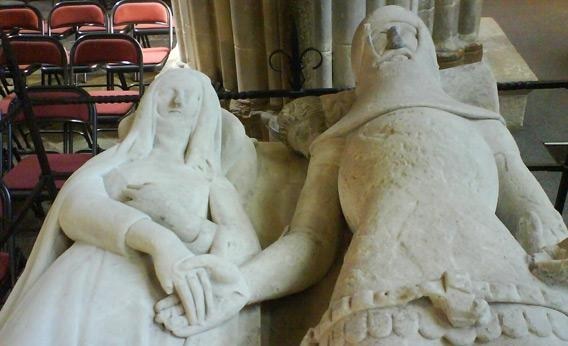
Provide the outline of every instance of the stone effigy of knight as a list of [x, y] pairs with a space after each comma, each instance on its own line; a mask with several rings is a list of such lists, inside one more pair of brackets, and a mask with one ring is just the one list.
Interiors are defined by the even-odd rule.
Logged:
[[[308, 174], [292, 226], [328, 230], [324, 215], [336, 202], [353, 234], [329, 306], [318, 325], [309, 331], [303, 341], [303, 345], [428, 345], [485, 343], [492, 345], [568, 345], [568, 299], [567, 280], [568, 246], [566, 225], [520, 157], [518, 148], [500, 115], [495, 111], [457, 101], [444, 90], [437, 65], [435, 49], [428, 30], [417, 16], [399, 7], [388, 6], [375, 11], [360, 24], [353, 38], [352, 64], [357, 83], [355, 91], [329, 97], [300, 99], [287, 106], [280, 115], [284, 138], [292, 148], [310, 158]], [[328, 233], [326, 242], [337, 241]]]

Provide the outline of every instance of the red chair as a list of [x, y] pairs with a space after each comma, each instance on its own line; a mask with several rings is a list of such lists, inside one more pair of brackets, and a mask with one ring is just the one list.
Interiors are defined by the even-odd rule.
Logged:
[[[14, 89], [18, 97], [13, 100], [10, 106], [9, 113], [5, 116], [1, 115], [0, 130], [7, 130], [8, 144], [8, 169], [2, 180], [1, 189], [3, 200], [3, 207], [10, 206], [14, 193], [21, 192], [27, 194], [21, 209], [12, 219], [11, 210], [2, 214], [10, 219], [7, 234], [0, 235], [0, 245], [8, 242], [8, 258], [11, 277], [15, 279], [15, 264], [16, 258], [14, 248], [14, 232], [29, 209], [37, 207], [38, 212], [43, 210], [38, 202], [46, 197], [53, 201], [57, 192], [57, 187], [63, 184], [57, 182], [63, 181], [81, 166], [89, 158], [97, 152], [96, 131], [96, 118], [93, 105], [89, 103], [49, 105], [45, 104], [46, 99], [51, 100], [56, 97], [66, 102], [75, 98], [83, 98], [88, 96], [84, 90], [72, 87], [33, 89], [26, 87], [16, 59], [11, 49], [12, 45], [6, 34], [2, 34], [2, 45], [7, 54], [8, 65], [14, 78]], [[72, 114], [82, 120], [88, 118], [91, 122], [91, 127], [93, 139], [92, 154], [54, 155], [48, 158], [38, 128], [38, 122], [35, 116], [36, 110], [40, 114], [54, 112], [69, 120]], [[24, 120], [30, 128], [36, 151], [35, 155], [26, 157], [15, 166], [11, 165], [12, 141], [12, 123]], [[6, 255], [0, 255], [0, 269], [6, 261]], [[5, 157], [0, 157], [0, 165], [4, 165]], [[4, 138], [0, 133], [0, 141]], [[2, 166], [0, 172], [5, 172]], [[38, 104], [42, 100], [44, 105]], [[1, 156], [5, 152], [0, 150]], [[0, 148], [4, 147], [0, 142]]]
[[[70, 55], [70, 64], [71, 76], [76, 73], [82, 73], [100, 68], [105, 69], [107, 74], [106, 90], [96, 90], [88, 92], [92, 96], [141, 96], [144, 90], [143, 79], [143, 58], [141, 48], [138, 42], [128, 35], [122, 34], [88, 34], [79, 38], [72, 48]], [[96, 103], [96, 112], [100, 122], [108, 122], [117, 124], [120, 119], [135, 109], [135, 103], [130, 102], [122, 103]], [[128, 90], [131, 88], [126, 84], [123, 73], [134, 73], [139, 74], [138, 90]], [[121, 90], [115, 90], [114, 75], [118, 73], [121, 77]], [[102, 85], [83, 85], [87, 87], [92, 86], [98, 87]]]
[[[35, 7], [27, 5], [0, 5], [0, 32], [16, 35], [19, 34], [28, 34], [43, 35], [45, 32], [45, 25], [41, 13]], [[5, 96], [9, 93], [8, 89], [9, 85], [4, 74], [0, 72], [0, 84], [1, 82], [0, 95]]]
[[[67, 54], [61, 43], [57, 40], [53, 38], [45, 36], [29, 35], [22, 35], [20, 36], [14, 36], [9, 38], [13, 54], [18, 62], [23, 75], [28, 76], [39, 69], [41, 69], [42, 75], [42, 85], [46, 84], [46, 76], [50, 76], [47, 84], [51, 84], [51, 76], [54, 75], [60, 84], [64, 84], [67, 79]], [[10, 103], [13, 99], [15, 95], [6, 90], [7, 96], [0, 101], [0, 112], [6, 114]], [[0, 50], [0, 67], [5, 77], [12, 78], [12, 76], [6, 65], [7, 60], [3, 50]], [[58, 75], [62, 75], [62, 80], [58, 80]]]
[[[77, 104], [33, 105], [34, 122], [39, 127], [61, 123], [67, 126], [76, 123], [82, 124], [92, 140], [90, 153], [72, 153], [72, 135], [70, 131], [65, 131], [69, 136], [64, 143], [64, 154], [53, 153], [46, 156], [51, 170], [63, 175], [55, 178], [55, 186], [60, 189], [67, 177], [93, 156], [97, 153], [97, 120], [94, 105], [86, 103]], [[26, 155], [17, 164], [13, 164], [11, 158], [8, 159], [8, 167], [3, 179], [7, 187], [14, 196], [30, 194], [38, 182], [42, 172], [37, 155]], [[88, 93], [80, 88], [68, 86], [62, 87], [44, 87], [28, 88], [28, 94], [31, 102], [59, 99], [66, 100], [89, 97]], [[25, 122], [24, 113], [20, 110], [8, 125], [8, 152], [13, 153], [11, 127], [15, 124]], [[11, 102], [9, 114], [17, 111], [19, 103], [17, 98]]]
[[[16, 245], [15, 239], [18, 226], [29, 209], [34, 209], [37, 215], [45, 215], [40, 203], [44, 199], [52, 199], [56, 196], [49, 187], [49, 179], [53, 178], [56, 191], [61, 188], [65, 180], [96, 153], [96, 131], [93, 131], [94, 144], [92, 153], [86, 154], [46, 154], [42, 147], [40, 151], [33, 155], [25, 156], [15, 167], [12, 163], [11, 157], [7, 158], [8, 163], [6, 173], [0, 181], [1, 222], [0, 243], [0, 302], [16, 281], [18, 274], [23, 268], [25, 264], [25, 259]], [[40, 116], [39, 120], [47, 120], [47, 113], [58, 113], [68, 120], [73, 118], [72, 114], [84, 121], [86, 117], [92, 117], [93, 130], [97, 124], [93, 106], [88, 104], [77, 105], [33, 106], [33, 114], [37, 111]], [[61, 98], [84, 97], [89, 95], [82, 90], [68, 87], [61, 89], [38, 89], [29, 91], [31, 101], [54, 97]], [[11, 141], [12, 133], [12, 124], [23, 121], [23, 114], [17, 114], [15, 118], [3, 124], [2, 130], [7, 130], [8, 146], [6, 153], [12, 153]], [[17, 213], [13, 216], [12, 209], [14, 199], [25, 198]], [[47, 176], [39, 163], [41, 159], [47, 160], [48, 174]], [[17, 109], [19, 102], [15, 98], [10, 108]], [[0, 156], [0, 163], [5, 163], [4, 158]], [[2, 172], [6, 171], [2, 168]]]
[[172, 14], [170, 9], [167, 4], [160, 0], [141, 1], [139, 0], [122, 0], [115, 4], [111, 13], [111, 32], [116, 32], [117, 26], [130, 25], [150, 25], [150, 27], [139, 27], [138, 30], [157, 30], [162, 30], [166, 26], [169, 39], [168, 47], [154, 47], [142, 48], [145, 71], [156, 71], [161, 69], [166, 61], [173, 46], [173, 33]]
[[26, 5], [9, 5], [1, 6], [0, 4], [0, 29], [2, 32], [16, 34], [34, 34], [45, 35], [45, 27], [43, 18], [39, 10], [32, 6]]
[[48, 35], [57, 37], [61, 39], [66, 37], [73, 33], [78, 37], [86, 33], [93, 32], [108, 32], [108, 25], [106, 13], [103, 7], [98, 2], [92, 1], [72, 1], [68, 2], [59, 2], [51, 11], [48, 18]]

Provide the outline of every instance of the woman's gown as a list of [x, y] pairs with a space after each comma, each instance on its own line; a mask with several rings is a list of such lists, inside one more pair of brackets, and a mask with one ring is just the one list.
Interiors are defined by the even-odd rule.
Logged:
[[[136, 162], [111, 172], [107, 175], [113, 179], [94, 177], [84, 180], [67, 195], [70, 200], [64, 201], [59, 219], [66, 234], [77, 241], [56, 260], [25, 295], [17, 308], [0, 332], [1, 345], [131, 345], [144, 346], [158, 345], [169, 346], [209, 344], [207, 334], [219, 332], [214, 330], [187, 339], [175, 337], [154, 321], [154, 304], [166, 296], [156, 277], [151, 259], [148, 255], [126, 248], [124, 237], [130, 225], [142, 218], [148, 218], [143, 213], [111, 198], [105, 191], [110, 187], [110, 195], [116, 195], [128, 184], [142, 184], [153, 178], [172, 183], [158, 171], [154, 177], [145, 170], [142, 175]], [[226, 328], [238, 323], [238, 316], [221, 327]], [[220, 345], [224, 344], [223, 338], [215, 337]], [[182, 180], [179, 174], [167, 172]], [[232, 337], [227, 332], [225, 338]]]

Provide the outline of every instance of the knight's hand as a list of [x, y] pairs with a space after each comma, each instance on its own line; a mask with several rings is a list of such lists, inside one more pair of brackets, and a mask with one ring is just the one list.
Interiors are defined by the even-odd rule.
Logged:
[[545, 247], [541, 251], [530, 256], [530, 266], [531, 272], [542, 280], [550, 284], [559, 284], [568, 285], [568, 237], [556, 245]]
[[178, 263], [174, 280], [175, 294], [160, 300], [155, 306], [156, 313], [155, 318], [156, 322], [164, 325], [164, 327], [178, 337], [189, 337], [218, 326], [237, 314], [247, 303], [250, 295], [249, 290], [238, 267], [225, 260], [213, 255], [202, 255]]
[[541, 251], [542, 248], [553, 246], [563, 239], [568, 238], [568, 231], [561, 216], [556, 210], [551, 207], [540, 206], [534, 207], [519, 218], [517, 227], [516, 236], [522, 247], [531, 255]]

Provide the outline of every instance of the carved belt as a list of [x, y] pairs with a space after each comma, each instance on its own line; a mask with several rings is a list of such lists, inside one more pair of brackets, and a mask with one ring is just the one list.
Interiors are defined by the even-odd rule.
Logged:
[[[311, 329], [306, 336], [302, 344], [322, 343], [322, 339], [329, 339], [329, 335], [336, 324], [348, 317], [371, 310], [395, 308], [423, 298], [428, 298], [434, 307], [444, 312], [450, 325], [450, 329], [459, 330], [462, 334], [466, 331], [471, 331], [472, 342], [477, 337], [483, 339], [485, 335], [479, 335], [475, 330], [481, 330], [494, 335], [491, 338], [485, 334], [487, 340], [495, 338], [503, 332], [512, 337], [520, 337], [523, 333], [514, 328], [508, 333], [507, 325], [509, 321], [502, 320], [497, 335], [495, 323], [499, 321], [498, 317], [490, 310], [489, 303], [519, 304], [553, 309], [552, 313], [568, 316], [568, 300], [562, 295], [549, 291], [526, 285], [520, 285], [472, 281], [467, 274], [446, 272], [441, 279], [430, 281], [422, 284], [380, 292], [369, 290], [359, 292], [351, 296], [345, 297], [331, 303], [317, 327]], [[568, 341], [568, 328], [557, 323], [560, 319], [551, 317], [549, 312], [550, 323], [547, 328], [554, 332], [560, 339]], [[390, 328], [379, 327], [383, 330], [379, 334], [383, 337], [390, 335], [396, 316], [384, 318], [388, 314], [383, 314], [382, 319]], [[430, 333], [421, 329], [422, 336], [432, 339], [444, 336], [449, 337], [443, 333]], [[535, 334], [539, 336], [547, 336], [546, 327], [535, 329]], [[463, 338], [457, 338], [453, 344], [462, 344]], [[348, 339], [361, 339], [358, 337], [346, 337]], [[528, 328], [531, 328], [531, 321], [527, 321]], [[419, 321], [416, 317], [416, 329]], [[356, 332], [363, 328], [355, 328]], [[360, 337], [364, 336], [359, 332]]]

